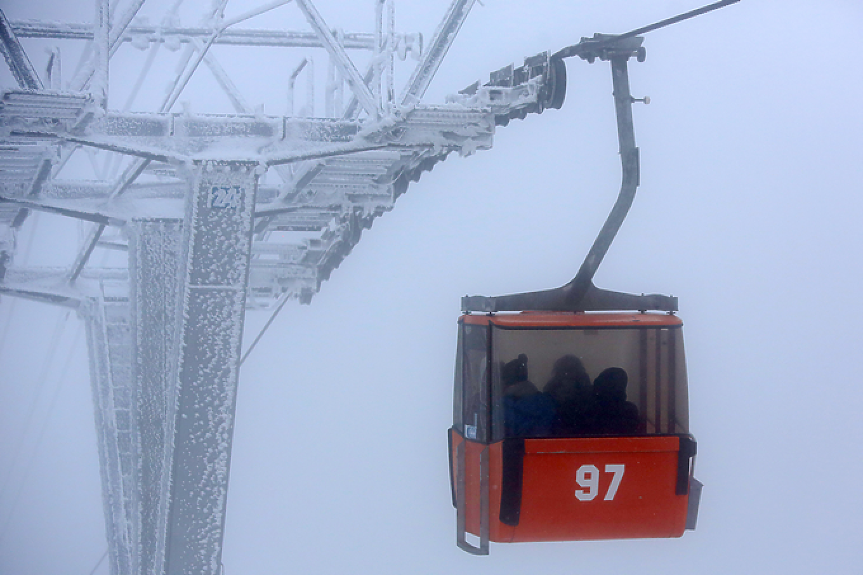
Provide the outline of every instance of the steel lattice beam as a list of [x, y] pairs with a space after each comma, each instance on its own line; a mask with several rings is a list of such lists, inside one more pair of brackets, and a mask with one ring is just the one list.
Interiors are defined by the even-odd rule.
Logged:
[[173, 438], [172, 445], [164, 556], [164, 572], [169, 574], [192, 573], [219, 575], [235, 407], [247, 283], [252, 240], [252, 221], [257, 180], [256, 163], [201, 163], [187, 206], [181, 261], [177, 366], [176, 392], [169, 405], [168, 436]]
[[[143, 1], [122, 1], [111, 18], [107, 0], [95, 0], [94, 25], [3, 21], [4, 54], [19, 83], [0, 92], [0, 296], [22, 297], [78, 309], [87, 324], [112, 575], [219, 574], [244, 310], [283, 305], [288, 298], [308, 303], [378, 217], [391, 210], [410, 184], [451, 154], [468, 155], [491, 147], [496, 125], [548, 107], [548, 86], [555, 84], [546, 53], [526, 62], [524, 78], [504, 85], [491, 81], [433, 106], [420, 101], [474, 1], [455, 0], [409, 80], [401, 101], [393, 100], [393, 51], [419, 35], [396, 34], [391, 2], [377, 1], [376, 34], [333, 32], [310, 0], [295, 0], [314, 32], [237, 29], [236, 24], [287, 2], [278, 0], [227, 20], [217, 4], [206, 9], [210, 25], [184, 28], [172, 14], [160, 27], [133, 20]], [[241, 95], [242, 89], [207, 49], [216, 46], [325, 48], [332, 72], [324, 98], [330, 118], [266, 115]], [[155, 47], [188, 45], [167, 95], [146, 114], [112, 108], [107, 61], [114, 67], [130, 45], [152, 49], [127, 101], [131, 103], [160, 55]], [[43, 269], [16, 264], [16, 235], [26, 215], [35, 210], [89, 222], [89, 232], [66, 267]], [[18, 39], [33, 42], [48, 39], [92, 40], [97, 46], [70, 84], [75, 90], [44, 90]], [[173, 105], [202, 62], [212, 72], [236, 114], [170, 113]], [[127, 267], [110, 269], [94, 266], [92, 255], [105, 248], [127, 253]], [[67, 176], [65, 166], [87, 149], [98, 177]], [[257, 185], [269, 168], [278, 173], [281, 184]], [[340, 114], [336, 102], [347, 82], [352, 97]], [[360, 75], [356, 50], [371, 51], [371, 60]], [[51, 73], [51, 87], [64, 85]]]

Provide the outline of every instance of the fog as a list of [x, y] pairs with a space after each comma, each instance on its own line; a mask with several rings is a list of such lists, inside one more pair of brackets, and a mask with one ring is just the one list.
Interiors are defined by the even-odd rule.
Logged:
[[[609, 65], [569, 59], [567, 96], [563, 107], [497, 128], [493, 149], [465, 158], [453, 156], [413, 183], [392, 212], [378, 219], [308, 307], [289, 301], [241, 368], [223, 554], [224, 573], [541, 573], [853, 574], [863, 565], [863, 491], [857, 486], [863, 473], [863, 389], [852, 374], [862, 372], [860, 292], [863, 201], [863, 110], [855, 103], [863, 92], [863, 65], [857, 55], [863, 5], [849, 0], [809, 1], [742, 0], [739, 4], [646, 35], [647, 61], [629, 64], [632, 94], [652, 101], [634, 106], [636, 139], [641, 155], [641, 186], [630, 213], [594, 280], [599, 288], [678, 295], [686, 340], [691, 430], [699, 442], [696, 476], [705, 484], [697, 530], [678, 539], [563, 543], [492, 544], [490, 557], [474, 557], [457, 549], [449, 483], [446, 432], [452, 422], [452, 378], [461, 295], [495, 295], [557, 287], [571, 280], [618, 194], [620, 172]], [[2, 296], [0, 307], [0, 574], [90, 574], [107, 548], [83, 322], [66, 310]], [[502, 66], [544, 50], [557, 50], [595, 32], [620, 33], [699, 6], [696, 1], [585, 0], [577, 3], [488, 0], [474, 7], [423, 101], [435, 103]], [[44, 214], [26, 223], [18, 242], [31, 264], [56, 265], [77, 252], [78, 226]], [[282, 114], [283, 95], [257, 97], [254, 82], [284, 83], [293, 65], [277, 66], [238, 56], [231, 69], [252, 103]], [[90, 21], [90, 2], [59, 4], [0, 0], [7, 17]], [[396, 4], [398, 29], [431, 37], [448, 1]], [[332, 26], [373, 31], [373, 2], [315, 2]], [[247, 312], [244, 348], [257, 336], [270, 314]], [[225, 105], [206, 98], [204, 84], [188, 87], [196, 111]], [[42, 44], [22, 42], [38, 69], [47, 57]], [[5, 89], [14, 85], [5, 67], [0, 78]], [[104, 561], [94, 573], [109, 573]]]

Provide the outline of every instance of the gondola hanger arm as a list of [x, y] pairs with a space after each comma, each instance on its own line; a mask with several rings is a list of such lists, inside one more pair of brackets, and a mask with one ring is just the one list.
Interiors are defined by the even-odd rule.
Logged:
[[630, 93], [627, 62], [634, 55], [639, 62], [644, 60], [643, 38], [638, 35], [735, 3], [740, 0], [723, 0], [713, 4], [618, 35], [595, 34], [593, 38], [584, 38], [577, 44], [558, 51], [552, 58], [580, 57], [592, 63], [598, 58], [611, 63], [619, 146], [622, 168], [622, 182], [618, 197], [608, 217], [573, 280], [560, 288], [494, 297], [478, 296], [465, 296], [462, 300], [462, 310], [491, 313], [501, 311], [643, 311], [652, 310], [673, 312], [678, 310], [677, 298], [658, 294], [638, 295], [599, 289], [594, 286], [592, 279], [627, 215], [640, 182], [639, 153], [635, 140], [631, 106], [636, 101]]

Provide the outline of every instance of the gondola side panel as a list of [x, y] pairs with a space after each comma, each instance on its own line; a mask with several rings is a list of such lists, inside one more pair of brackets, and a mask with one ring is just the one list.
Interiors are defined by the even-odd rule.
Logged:
[[675, 437], [628, 437], [622, 438], [537, 439], [525, 441], [523, 488], [521, 516], [512, 541], [550, 541], [680, 537], [685, 530], [688, 495], [675, 495], [675, 485], [678, 469], [679, 438]]

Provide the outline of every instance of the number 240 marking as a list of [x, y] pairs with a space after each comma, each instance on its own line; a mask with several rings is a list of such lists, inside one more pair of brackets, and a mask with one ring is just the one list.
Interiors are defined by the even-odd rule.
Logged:
[[[596, 498], [599, 491], [599, 481], [600, 473], [598, 468], [593, 465], [583, 465], [576, 471], [576, 481], [581, 488], [575, 490], [575, 497], [581, 501], [590, 501]], [[605, 472], [613, 474], [608, 490], [604, 496], [604, 500], [609, 501], [614, 499], [624, 474], [625, 466], [622, 464], [609, 464], [605, 466]]]
[[212, 186], [209, 194], [208, 203], [208, 207], [215, 208], [228, 208], [235, 209], [239, 208], [241, 190], [240, 186]]

